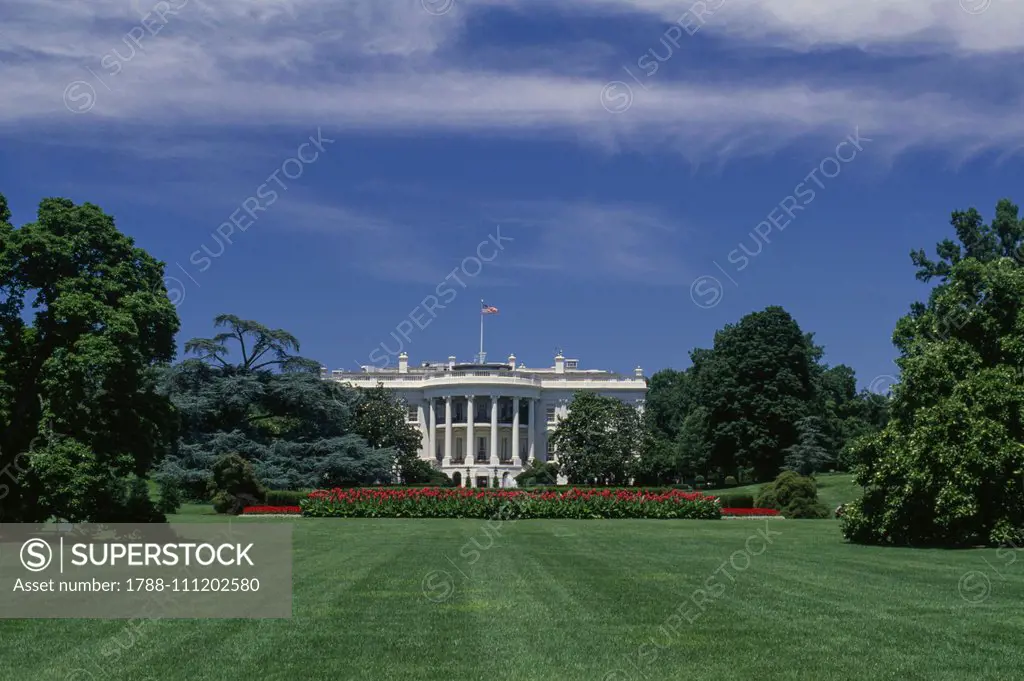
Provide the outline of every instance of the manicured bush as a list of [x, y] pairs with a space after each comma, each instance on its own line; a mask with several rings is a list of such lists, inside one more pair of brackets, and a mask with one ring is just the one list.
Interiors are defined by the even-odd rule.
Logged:
[[755, 508], [754, 496], [749, 494], [722, 494], [717, 495], [723, 508]]
[[705, 483], [705, 478], [701, 475], [697, 475], [694, 480], [694, 484], [697, 489], [701, 489]]
[[212, 468], [211, 490], [214, 494], [212, 501], [215, 512], [239, 515], [245, 506], [258, 505], [262, 499], [266, 499], [266, 489], [260, 484], [250, 463], [235, 453], [223, 456], [215, 462]]
[[289, 490], [270, 490], [266, 492], [265, 501], [267, 506], [298, 506], [300, 502], [308, 496], [310, 490], [299, 491]]
[[727, 487], [733, 487], [739, 484], [734, 476], [726, 476], [724, 480], [724, 485]]
[[721, 517], [720, 506], [715, 498], [698, 493], [687, 493], [675, 490], [659, 494], [632, 490], [584, 489], [572, 488], [565, 491], [537, 491], [482, 489], [445, 489], [429, 488], [402, 490], [372, 489], [337, 489], [312, 492], [300, 505], [304, 516], [319, 517], [406, 517], [519, 519], [532, 518], [564, 518], [569, 519], [608, 518], [716, 519]]
[[755, 508], [773, 508], [780, 511], [785, 518], [806, 518], [817, 519], [829, 517], [828, 509], [818, 501], [816, 485], [813, 479], [799, 474], [794, 471], [785, 471], [777, 477], [774, 482], [762, 486], [755, 500]]
[[516, 482], [519, 487], [553, 485], [557, 485], [557, 478], [559, 471], [559, 465], [554, 462], [543, 462], [535, 458], [526, 469], [515, 477]]

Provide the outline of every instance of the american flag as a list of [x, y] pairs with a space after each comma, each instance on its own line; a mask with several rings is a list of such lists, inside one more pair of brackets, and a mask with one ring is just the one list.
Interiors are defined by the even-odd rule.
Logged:
[[482, 307], [481, 314], [498, 314], [499, 311], [497, 307], [487, 305], [487, 304], [482, 302]]

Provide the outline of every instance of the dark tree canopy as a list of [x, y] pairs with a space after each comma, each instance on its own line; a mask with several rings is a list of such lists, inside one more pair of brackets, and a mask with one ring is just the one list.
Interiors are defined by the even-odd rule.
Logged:
[[[194, 498], [207, 493], [213, 463], [223, 456], [235, 453], [251, 463], [259, 481], [273, 489], [296, 489], [390, 481], [400, 449], [409, 443], [388, 437], [380, 410], [366, 410], [366, 403], [379, 404], [389, 395], [360, 396], [356, 390], [319, 377], [319, 363], [299, 355], [299, 342], [290, 333], [231, 315], [219, 315], [214, 324], [228, 329], [213, 338], [188, 341], [185, 348], [197, 355], [171, 368], [164, 385], [182, 416], [182, 436], [176, 450], [160, 471], [164, 477], [174, 479]], [[404, 421], [404, 409], [394, 404], [389, 414]], [[360, 435], [360, 431], [379, 437], [373, 445]], [[359, 412], [374, 416], [361, 422]], [[228, 360], [237, 356], [237, 364]]]
[[157, 368], [174, 359], [178, 317], [163, 285], [163, 265], [116, 229], [113, 218], [93, 204], [76, 205], [68, 199], [50, 198], [40, 202], [36, 221], [15, 229], [5, 200], [0, 196], [0, 469], [17, 477], [0, 503], [5, 520], [35, 521], [57, 516], [72, 520], [99, 521], [127, 517], [134, 476], [144, 477], [174, 441], [175, 418], [170, 401], [156, 391]]
[[642, 481], [659, 484], [675, 480], [693, 480], [698, 475], [717, 482], [727, 476], [771, 481], [789, 462], [810, 473], [844, 465], [843, 450], [854, 437], [879, 430], [887, 420], [886, 398], [857, 391], [854, 371], [844, 364], [830, 367], [823, 363], [824, 348], [815, 344], [812, 333], [804, 333], [790, 315], [778, 306], [748, 315], [718, 332], [712, 348], [691, 351], [692, 366], [684, 371], [664, 370], [651, 377], [645, 410], [646, 434], [640, 460], [634, 468]]

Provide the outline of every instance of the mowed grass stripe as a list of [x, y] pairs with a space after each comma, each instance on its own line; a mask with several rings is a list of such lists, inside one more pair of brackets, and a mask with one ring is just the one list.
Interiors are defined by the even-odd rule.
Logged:
[[[950, 551], [872, 548], [844, 544], [834, 521], [580, 521], [544, 520], [495, 523], [480, 520], [324, 519], [261, 519], [248, 522], [291, 522], [295, 524], [294, 620], [140, 621], [135, 643], [119, 657], [105, 660], [100, 652], [124, 632], [126, 621], [0, 621], [0, 677], [66, 680], [73, 669], [87, 668], [97, 681], [256, 678], [267, 681], [302, 679], [637, 679], [918, 679], [1014, 679], [1024, 662], [1019, 644], [1024, 625], [1018, 606], [1024, 595], [1024, 564], [990, 550]], [[672, 615], [680, 611], [698, 613], [690, 597], [725, 561], [734, 581], [717, 574], [725, 589], [692, 624]], [[986, 601], [973, 606], [959, 597], [958, 579], [968, 571], [989, 571], [993, 591]], [[766, 527], [781, 534], [745, 570], [737, 571], [727, 562], [735, 551], [761, 551], [762, 542], [746, 540]], [[424, 576], [444, 570], [453, 578], [451, 597], [436, 603], [424, 596]]]

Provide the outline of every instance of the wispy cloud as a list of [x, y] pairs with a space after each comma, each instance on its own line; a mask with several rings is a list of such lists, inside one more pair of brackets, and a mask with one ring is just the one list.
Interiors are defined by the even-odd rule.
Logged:
[[[699, 160], [720, 160], [772, 152], [804, 137], [828, 137], [857, 125], [875, 134], [892, 154], [922, 146], [944, 148], [954, 155], [997, 148], [1001, 151], [1024, 143], [1021, 96], [990, 103], [938, 87], [903, 92], [893, 80], [872, 84], [837, 76], [823, 83], [776, 74], [760, 83], [685, 77], [663, 80], [636, 95], [628, 110], [616, 116], [601, 106], [600, 95], [608, 77], [587, 73], [581, 55], [636, 57], [637, 45], [617, 45], [614, 25], [624, 17], [676, 21], [693, 3], [662, 0], [568, 0], [558, 8], [568, 16], [613, 16], [606, 34], [589, 42], [544, 44], [502, 68], [492, 58], [483, 69], [464, 39], [471, 19], [499, 7], [541, 13], [547, 5], [536, 0], [460, 0], [440, 17], [425, 10], [420, 0], [330, 2], [326, 0], [163, 0], [92, 0], [85, 4], [51, 0], [8, 0], [3, 10], [5, 40], [0, 49], [0, 77], [6, 92], [0, 107], [0, 133], [45, 132], [67, 144], [78, 144], [105, 127], [146, 138], [202, 128], [254, 129], [324, 123], [343, 131], [487, 134], [580, 140], [607, 148], [666, 148]], [[826, 8], [815, 0], [705, 0], [706, 5], [722, 4], [700, 33], [741, 46], [772, 45], [797, 50], [851, 47], [900, 53], [1000, 54], [1020, 51], [1024, 22], [1024, 3], [1005, 0], [891, 0], [884, 2], [833, 0]], [[481, 55], [495, 54], [491, 46], [480, 48]]]
[[680, 252], [676, 247], [685, 236], [679, 222], [653, 207], [639, 204], [605, 203], [586, 201], [522, 201], [487, 207], [493, 218], [514, 231], [524, 245], [514, 258], [509, 258], [510, 266], [517, 269], [547, 272], [570, 278], [617, 282], [624, 281], [653, 284], [669, 284], [683, 282], [689, 274], [688, 266], [672, 254]]

